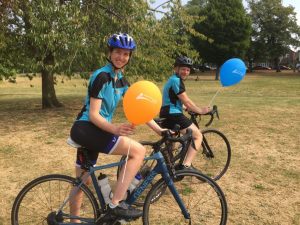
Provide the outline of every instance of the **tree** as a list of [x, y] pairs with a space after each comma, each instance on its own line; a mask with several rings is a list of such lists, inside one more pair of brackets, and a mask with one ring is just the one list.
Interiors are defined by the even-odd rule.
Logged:
[[[30, 1], [12, 1], [12, 4], [5, 5], [5, 10], [2, 10], [5, 20], [1, 21], [1, 26], [5, 31], [5, 40], [11, 40], [11, 44], [6, 49], [6, 53], [5, 62], [9, 62], [9, 57], [15, 58], [13, 67], [30, 72], [37, 72], [41, 73], [42, 81], [42, 108], [58, 107], [62, 105], [57, 99], [54, 86], [55, 82], [54, 77], [56, 73], [62, 73], [70, 75], [74, 72], [88, 72], [95, 68], [99, 61], [104, 61], [105, 51], [100, 51], [100, 49], [106, 49], [106, 42], [108, 35], [123, 30], [129, 29], [129, 25], [127, 20], [128, 16], [136, 13], [136, 16], [140, 16], [141, 8], [146, 12], [147, 4], [143, 1], [128, 1], [122, 3], [118, 1], [106, 1], [78, 0], [71, 1], [67, 0], [52, 1], [44, 0], [34, 0]], [[118, 10], [123, 12], [125, 15], [118, 15]]]
[[199, 35], [193, 28], [194, 21], [194, 17], [189, 15], [179, 0], [176, 1], [166, 1], [166, 11], [161, 20], [155, 19], [154, 15], [149, 15], [148, 22], [143, 25], [142, 32], [139, 33], [138, 38], [141, 42], [141, 51], [138, 59], [135, 63], [141, 75], [145, 73], [150, 75], [149, 77], [159, 80], [166, 77], [170, 74], [176, 56], [181, 55], [186, 55], [194, 59], [198, 57], [197, 51], [193, 50], [188, 37], [193, 33]]
[[5, 15], [6, 21], [2, 26], [7, 28], [5, 34], [7, 39], [11, 40], [11, 43], [7, 49], [6, 56], [14, 58], [14, 66], [20, 69], [24, 69], [31, 72], [40, 72], [42, 77], [42, 108], [60, 107], [62, 104], [57, 100], [54, 87], [54, 74], [68, 70], [71, 63], [78, 48], [83, 44], [84, 38], [83, 26], [85, 19], [80, 10], [81, 1], [58, 1], [34, 0], [32, 1], [13, 1], [11, 5], [7, 6], [5, 10]]
[[241, 0], [226, 0], [228, 1], [218, 0], [207, 1], [199, 0], [194, 0], [187, 5], [188, 9], [190, 8], [196, 7], [200, 8], [197, 15], [205, 18], [197, 22], [194, 25], [195, 30], [201, 33], [207, 37], [205, 40], [197, 37], [192, 37], [193, 46], [197, 49], [203, 61], [216, 64], [217, 65], [216, 80], [218, 80], [219, 68], [224, 62], [226, 60], [233, 57], [238, 57], [243, 58], [249, 45], [251, 27], [251, 23], [250, 19], [247, 15]]
[[[15, 70], [13, 69], [12, 62], [11, 63], [12, 59], [8, 57], [7, 57], [5, 53], [8, 51], [8, 46], [11, 44], [8, 44], [12, 41], [10, 39], [6, 37], [5, 32], [6, 31], [4, 26], [0, 26], [0, 80], [13, 76], [15, 74]], [[6, 14], [5, 9], [9, 7], [11, 5], [11, 1], [2, 1], [4, 2], [0, 2], [0, 24], [5, 24], [5, 22], [7, 18], [3, 16]]]
[[145, 0], [130, 0], [126, 1], [112, 0], [97, 1], [93, 0], [57, 0], [53, 1], [43, 0], [22, 1], [18, 0], [13, 1], [9, 0], [12, 4], [6, 4], [1, 11], [5, 20], [0, 21], [5, 38], [4, 65], [9, 65], [10, 58], [14, 59], [11, 66], [19, 71], [41, 73], [42, 79], [42, 107], [46, 108], [62, 106], [55, 94], [55, 74], [66, 74], [70, 76], [76, 72], [87, 76], [101, 64], [105, 63], [107, 54], [107, 39], [112, 33], [121, 32], [128, 32], [135, 38], [138, 47], [132, 59], [134, 63], [125, 70], [129, 75], [138, 75], [152, 79], [161, 80], [163, 75], [167, 75], [176, 54], [185, 54], [197, 56], [197, 52], [191, 50], [187, 36], [187, 32], [193, 32], [189, 21], [190, 17], [186, 15], [179, 0], [173, 1], [170, 6], [171, 10], [160, 22], [155, 17]]
[[300, 28], [297, 24], [296, 15], [292, 6], [284, 7], [281, 0], [249, 0], [250, 15], [253, 22], [252, 29], [251, 56], [253, 56], [256, 61], [260, 60], [263, 58], [271, 61], [277, 69], [277, 73], [280, 71], [279, 66], [280, 61], [280, 57], [287, 53], [291, 46], [299, 47], [300, 41]]

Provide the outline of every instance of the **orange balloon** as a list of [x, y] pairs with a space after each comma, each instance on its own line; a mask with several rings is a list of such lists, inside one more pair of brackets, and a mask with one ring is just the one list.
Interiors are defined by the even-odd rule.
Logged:
[[124, 112], [126, 117], [132, 124], [137, 125], [149, 122], [151, 120], [159, 113], [162, 103], [162, 96], [160, 91], [158, 87], [153, 83], [149, 81], [143, 80], [145, 81], [139, 81], [130, 86], [125, 95], [123, 100], [123, 104]]

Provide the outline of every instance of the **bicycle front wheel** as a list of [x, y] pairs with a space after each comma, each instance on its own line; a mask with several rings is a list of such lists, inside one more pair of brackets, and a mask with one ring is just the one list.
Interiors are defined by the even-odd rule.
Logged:
[[215, 129], [207, 129], [202, 131], [203, 137], [202, 148], [202, 152], [199, 152], [198, 154], [192, 162], [193, 166], [201, 171], [206, 175], [210, 177], [215, 181], [221, 178], [226, 172], [229, 166], [231, 158], [231, 149], [229, 141], [223, 133]]
[[[63, 203], [70, 197], [70, 192], [75, 190], [76, 186], [75, 178], [63, 175], [54, 174], [52, 175], [47, 175], [36, 179], [27, 184], [21, 191], [16, 198], [14, 202], [11, 214], [11, 219], [12, 225], [42, 225], [67, 223], [71, 223], [71, 217], [70, 208], [74, 208], [74, 201], [70, 200], [64, 204]], [[79, 215], [81, 222], [95, 222], [99, 212], [99, 206], [94, 196], [90, 190], [86, 185], [82, 185], [79, 189], [79, 193], [81, 193], [82, 201], [80, 209], [80, 215]]]
[[225, 197], [219, 186], [210, 178], [198, 172], [184, 170], [176, 172], [177, 176], [175, 179], [174, 184], [184, 204], [190, 215], [191, 220], [185, 219], [177, 202], [171, 192], [167, 189], [164, 194], [160, 196], [158, 200], [154, 202], [152, 200], [156, 196], [158, 191], [162, 189], [167, 185], [163, 179], [159, 180], [150, 191], [145, 201], [144, 208], [143, 225], [149, 225], [170, 224], [177, 225], [190, 224], [213, 225], [225, 225], [227, 220], [227, 205]]
[[[214, 180], [219, 180], [226, 172], [230, 164], [231, 156], [231, 149], [229, 141], [223, 133], [215, 129], [206, 129], [202, 131], [203, 136], [203, 140], [201, 146], [201, 148], [192, 162], [193, 167], [197, 169]], [[181, 154], [182, 148], [180, 144], [174, 148], [174, 161], [178, 161], [181, 157], [185, 157]]]

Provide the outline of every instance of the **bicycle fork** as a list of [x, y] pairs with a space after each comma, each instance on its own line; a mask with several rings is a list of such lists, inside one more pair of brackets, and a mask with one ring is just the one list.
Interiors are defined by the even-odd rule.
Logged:
[[183, 215], [184, 215], [185, 219], [189, 219], [191, 225], [191, 220], [190, 215], [182, 200], [179, 195], [179, 194], [169, 173], [165, 162], [163, 158], [162, 159], [158, 159], [158, 166], [162, 172], [163, 179], [164, 179], [168, 187], [175, 199], [181, 210]]
[[202, 145], [203, 150], [203, 154], [207, 155], [205, 156], [209, 158], [214, 158], [214, 156], [213, 152], [210, 147], [205, 137], [204, 136], [203, 134], [203, 140], [201, 145]]

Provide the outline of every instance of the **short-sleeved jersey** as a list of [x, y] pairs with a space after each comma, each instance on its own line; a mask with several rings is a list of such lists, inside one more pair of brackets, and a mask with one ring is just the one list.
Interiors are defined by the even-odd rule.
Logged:
[[185, 92], [185, 86], [180, 76], [176, 74], [173, 74], [168, 80], [165, 85], [163, 89], [163, 101], [160, 113], [160, 116], [165, 116], [170, 114], [174, 114], [183, 113], [183, 109], [182, 108], [183, 104], [179, 98], [178, 99], [178, 95], [184, 92]]
[[90, 107], [90, 97], [102, 99], [101, 110], [100, 108], [99, 114], [103, 117], [109, 122], [111, 122], [114, 113], [119, 101], [128, 89], [129, 85], [127, 81], [123, 76], [120, 71], [117, 75], [117, 81], [114, 80], [115, 74], [113, 68], [111, 64], [107, 64], [107, 65], [95, 71], [90, 78], [88, 88], [87, 95], [85, 100], [85, 104], [81, 111], [77, 116], [77, 120], [82, 121], [90, 121], [89, 115]]

